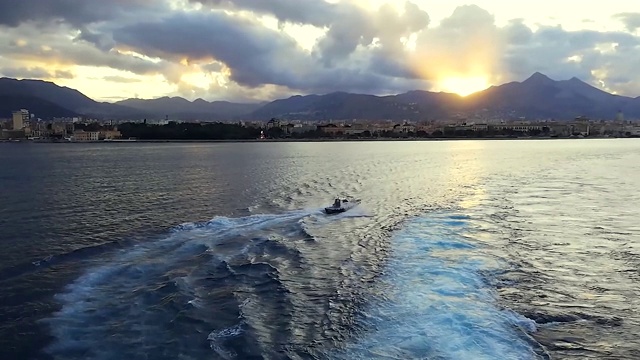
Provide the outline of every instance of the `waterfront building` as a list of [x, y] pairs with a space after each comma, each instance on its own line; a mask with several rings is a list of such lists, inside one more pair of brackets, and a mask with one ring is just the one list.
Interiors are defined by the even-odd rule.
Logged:
[[13, 130], [21, 130], [28, 126], [29, 124], [29, 111], [25, 109], [20, 109], [22, 110], [14, 111], [12, 114], [13, 126]]

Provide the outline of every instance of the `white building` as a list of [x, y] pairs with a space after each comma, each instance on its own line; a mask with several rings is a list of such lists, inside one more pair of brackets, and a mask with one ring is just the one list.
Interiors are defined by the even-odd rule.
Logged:
[[25, 109], [22, 109], [18, 111], [14, 111], [12, 114], [13, 120], [13, 130], [20, 130], [28, 126], [29, 120], [29, 111]]

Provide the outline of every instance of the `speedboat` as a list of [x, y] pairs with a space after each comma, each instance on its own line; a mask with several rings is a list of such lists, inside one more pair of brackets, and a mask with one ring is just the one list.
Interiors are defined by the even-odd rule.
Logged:
[[352, 200], [344, 199], [339, 201], [337, 200], [332, 206], [326, 207], [324, 209], [325, 213], [328, 214], [335, 214], [344, 212], [358, 205], [359, 204], [359, 200]]

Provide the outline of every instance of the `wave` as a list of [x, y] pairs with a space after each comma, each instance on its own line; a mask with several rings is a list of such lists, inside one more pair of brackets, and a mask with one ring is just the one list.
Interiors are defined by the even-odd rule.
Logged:
[[[137, 236], [135, 240], [131, 237], [78, 248], [67, 252], [61, 253], [51, 254], [45, 257], [31, 261], [27, 261], [5, 268], [0, 268], [0, 282], [19, 277], [47, 269], [52, 266], [85, 259], [102, 254], [107, 254], [115, 250], [124, 249], [123, 251], [129, 252], [131, 247], [143, 240]], [[303, 215], [321, 212], [318, 210], [301, 210], [285, 215], [258, 215], [242, 217], [237, 220], [224, 217], [217, 217], [207, 222], [193, 223], [185, 223], [174, 227], [169, 231], [174, 233], [182, 231], [201, 229], [224, 231], [225, 228], [232, 227], [237, 225], [240, 229], [245, 227], [258, 226], [263, 222], [271, 222], [286, 221], [293, 218], [299, 218]], [[173, 238], [167, 238], [158, 242], [170, 242], [176, 240]], [[139, 248], [145, 248], [146, 244], [142, 243]]]
[[[317, 241], [314, 231], [332, 222], [349, 221], [348, 215], [328, 217], [317, 210], [301, 210], [278, 214], [260, 214], [235, 218], [217, 217], [206, 222], [181, 224], [173, 228], [164, 237], [128, 247], [109, 257], [102, 266], [92, 267], [55, 297], [62, 308], [43, 321], [49, 328], [54, 340], [45, 350], [52, 356], [72, 359], [123, 358], [176, 358], [187, 355], [195, 358], [217, 356], [226, 359], [256, 357], [273, 358], [307, 356], [315, 351], [308, 346], [347, 337], [350, 316], [346, 312], [354, 312], [351, 281], [339, 280], [352, 274], [344, 271], [344, 263], [334, 262], [325, 249], [333, 249], [332, 240]], [[340, 302], [347, 304], [338, 310], [331, 307]]]
[[358, 359], [381, 358], [472, 359], [545, 359], [549, 356], [530, 335], [538, 330], [536, 322], [498, 304], [491, 277], [499, 275], [506, 265], [501, 259], [489, 256], [480, 243], [470, 236], [473, 220], [466, 216], [445, 212], [412, 219], [394, 233], [386, 251], [382, 243], [362, 237], [332, 239], [331, 230], [340, 231], [342, 222], [360, 222], [359, 217], [368, 218], [366, 212], [325, 216], [313, 209], [278, 214], [263, 214], [236, 218], [218, 217], [206, 222], [180, 224], [158, 240], [138, 244], [121, 251], [102, 266], [91, 269], [56, 296], [62, 308], [45, 321], [55, 340], [46, 349], [50, 355], [69, 359], [210, 357], [226, 359], [255, 358], [333, 358]]
[[536, 331], [537, 325], [534, 321], [498, 305], [494, 289], [484, 276], [498, 270], [504, 265], [500, 260], [484, 255], [479, 244], [466, 237], [465, 229], [470, 226], [470, 219], [463, 215], [444, 213], [434, 213], [429, 216], [410, 220], [392, 239], [392, 251], [384, 276], [381, 280], [380, 297], [364, 309], [360, 322], [364, 331], [338, 352], [329, 354], [329, 358], [360, 359], [380, 358], [401, 359], [411, 358], [432, 359], [525, 359], [548, 358], [548, 354], [528, 335]]
[[134, 242], [130, 240], [117, 240], [100, 244], [75, 249], [65, 253], [51, 254], [43, 258], [31, 261], [23, 262], [10, 267], [0, 269], [0, 282], [9, 280], [50, 268], [51, 266], [58, 265], [83, 259], [100, 254], [131, 245]]
[[[122, 251], [105, 265], [91, 269], [67, 287], [64, 292], [55, 297], [63, 307], [46, 321], [55, 340], [47, 349], [48, 353], [75, 358], [100, 358], [111, 355], [119, 357], [135, 358], [141, 355], [135, 344], [145, 343], [155, 351], [159, 351], [181, 333], [206, 332], [212, 344], [222, 337], [232, 337], [237, 332], [211, 332], [212, 327], [234, 328], [241, 317], [241, 308], [247, 292], [272, 293], [276, 303], [286, 298], [286, 291], [277, 278], [278, 268], [283, 268], [278, 259], [283, 258], [294, 267], [301, 262], [301, 256], [292, 244], [269, 237], [280, 229], [295, 227], [299, 220], [314, 211], [298, 211], [279, 215], [255, 215], [239, 218], [217, 217], [207, 222], [182, 224], [173, 228], [167, 236], [154, 241], [138, 244]], [[218, 354], [234, 354], [232, 350], [213, 344]]]

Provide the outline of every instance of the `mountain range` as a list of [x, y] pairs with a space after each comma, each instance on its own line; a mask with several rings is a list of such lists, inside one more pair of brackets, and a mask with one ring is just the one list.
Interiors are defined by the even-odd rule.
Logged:
[[225, 120], [247, 115], [258, 109], [263, 104], [255, 103], [235, 103], [224, 101], [217, 101], [209, 102], [202, 99], [198, 99], [190, 101], [180, 97], [163, 97], [155, 99], [130, 99], [119, 101], [114, 104], [134, 109], [148, 114], [152, 117], [163, 114], [171, 118], [176, 118], [187, 121], [192, 120]]
[[634, 98], [611, 94], [594, 87], [576, 78], [556, 82], [539, 72], [522, 82], [512, 82], [497, 86], [463, 97], [456, 94], [416, 90], [396, 95], [382, 96], [336, 92], [323, 95], [294, 96], [265, 103], [235, 103], [223, 101], [188, 100], [178, 97], [164, 97], [156, 99], [128, 99], [114, 103], [98, 102], [73, 89], [40, 80], [19, 80], [8, 78], [0, 78], [0, 118], [10, 117], [11, 111], [24, 107], [41, 118], [76, 116], [81, 115], [99, 118], [128, 119], [171, 119], [212, 121], [235, 120], [268, 120], [272, 118], [309, 120], [345, 120], [349, 119], [372, 120], [425, 120], [451, 117], [478, 119], [494, 118], [513, 119], [548, 119], [569, 120], [581, 115], [596, 119], [613, 119], [620, 110], [629, 118], [640, 118], [640, 97]]

